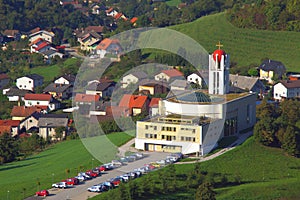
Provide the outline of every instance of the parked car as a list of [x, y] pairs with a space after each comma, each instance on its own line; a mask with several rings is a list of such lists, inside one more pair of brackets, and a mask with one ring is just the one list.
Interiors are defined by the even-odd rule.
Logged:
[[79, 180], [76, 178], [69, 178], [67, 179], [62, 181], [62, 182], [66, 182], [67, 185], [71, 185], [71, 186], [79, 184]]
[[132, 154], [137, 157], [139, 159], [140, 159], [144, 157], [144, 154], [139, 152]]
[[179, 159], [181, 159], [185, 156], [180, 152], [175, 152], [177, 153], [172, 153], [171, 156], [174, 156], [178, 158]]
[[126, 157], [122, 157], [121, 159], [120, 157], [120, 161], [124, 163], [128, 163], [129, 162], [127, 158]]
[[124, 165], [124, 163], [118, 160], [112, 160], [112, 162], [111, 162], [113, 166], [118, 167], [122, 167], [120, 166]]
[[115, 186], [111, 181], [108, 181], [101, 183], [108, 188], [108, 190], [115, 188]]
[[56, 188], [60, 188], [64, 189], [68, 187], [67, 183], [65, 182], [60, 182], [52, 184], [52, 187]]
[[173, 163], [178, 161], [179, 159], [179, 157], [175, 156], [167, 156], [167, 159], [171, 160]]
[[45, 197], [49, 195], [49, 192], [46, 190], [42, 190], [35, 193], [37, 194], [35, 195], [40, 196], [44, 196]]
[[135, 161], [135, 157], [131, 156], [127, 156], [124, 158], [126, 158], [128, 162], [132, 162]]
[[146, 168], [148, 167], [140, 167], [142, 168], [134, 169], [134, 171], [138, 171], [142, 173], [143, 174], [145, 174], [149, 172], [150, 171]]
[[124, 174], [118, 177], [120, 177], [125, 181], [123, 182], [128, 182], [130, 180], [130, 176], [128, 174]]
[[103, 165], [100, 166], [96, 168], [98, 169], [102, 172], [107, 170], [105, 166]]
[[120, 177], [115, 177], [117, 178], [113, 178], [109, 181], [111, 182], [115, 185], [113, 186], [119, 186], [120, 183], [125, 181], [124, 180], [124, 179]]
[[106, 190], [105, 186], [98, 184], [100, 185], [95, 185], [88, 188], [87, 190], [91, 192], [101, 192], [106, 191]]
[[155, 162], [161, 166], [164, 166], [168, 164], [166, 161], [167, 160], [160, 160]]
[[92, 179], [92, 177], [84, 172], [80, 172], [79, 171], [78, 176], [84, 176], [87, 180]]
[[151, 162], [150, 165], [154, 166], [156, 168], [160, 168], [161, 166], [161, 165], [155, 162]]
[[78, 182], [83, 182], [88, 179], [84, 176], [82, 175], [78, 175], [80, 176], [75, 176], [75, 178], [76, 178], [80, 181]]
[[93, 172], [92, 170], [88, 170], [87, 172], [86, 170], [86, 174], [94, 178], [98, 176], [98, 173]]
[[110, 170], [114, 169], [115, 168], [113, 164], [112, 163], [108, 163], [103, 165], [106, 169], [107, 171]]

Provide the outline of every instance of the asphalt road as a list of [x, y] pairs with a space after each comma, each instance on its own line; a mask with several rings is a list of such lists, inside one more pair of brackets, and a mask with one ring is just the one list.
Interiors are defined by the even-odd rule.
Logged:
[[[104, 172], [101, 176], [85, 182], [79, 185], [77, 185], [71, 188], [65, 189], [58, 189], [54, 188], [49, 190], [50, 195], [44, 199], [55, 200], [85, 200], [90, 197], [92, 197], [98, 194], [98, 193], [87, 192], [87, 188], [100, 183], [108, 180], [115, 177], [123, 174], [137, 168], [144, 166], [144, 164], [147, 164], [151, 162], [163, 159], [165, 159], [168, 154], [169, 156], [169, 153], [154, 152], [151, 152], [143, 154], [147, 157], [143, 157], [145, 158], [130, 163], [126, 165], [107, 172]], [[32, 197], [32, 199], [37, 199], [36, 197]]]

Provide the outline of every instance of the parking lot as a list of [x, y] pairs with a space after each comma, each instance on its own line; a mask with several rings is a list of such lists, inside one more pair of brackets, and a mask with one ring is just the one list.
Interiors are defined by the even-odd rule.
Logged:
[[92, 186], [108, 180], [117, 176], [119, 176], [127, 172], [129, 172], [135, 169], [143, 166], [148, 163], [157, 161], [158, 160], [165, 159], [168, 154], [169, 156], [169, 153], [156, 152], [146, 152], [148, 153], [144, 153], [145, 157], [139, 160], [134, 161], [127, 164], [121, 167], [114, 169], [110, 171], [103, 172], [102, 176], [97, 177], [91, 180], [86, 181], [80, 184], [67, 189], [59, 189], [55, 188], [49, 189], [49, 193], [51, 194], [44, 199], [59, 200], [65, 200], [69, 199], [76, 200], [84, 200], [90, 197], [92, 197], [98, 194], [99, 193], [88, 192], [87, 189], [88, 188]]

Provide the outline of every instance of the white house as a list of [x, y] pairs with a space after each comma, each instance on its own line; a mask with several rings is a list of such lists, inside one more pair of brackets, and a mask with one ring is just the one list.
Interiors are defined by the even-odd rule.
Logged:
[[21, 130], [24, 129], [27, 131], [31, 129], [38, 128], [38, 123], [39, 117], [43, 114], [36, 112], [33, 113], [25, 118], [20, 122], [20, 128]]
[[193, 73], [188, 76], [187, 77], [187, 81], [190, 83], [199, 84], [199, 86], [202, 86], [205, 81], [204, 78], [205, 80], [204, 76], [207, 76], [207, 73], [204, 71], [197, 71]]
[[104, 58], [105, 56], [109, 55], [109, 57], [116, 57], [120, 56], [122, 52], [122, 48], [118, 40], [117, 39], [113, 39], [105, 38], [97, 45], [95, 52], [100, 58]]
[[44, 30], [40, 30], [40, 31], [33, 33], [29, 35], [29, 41], [32, 42], [39, 38], [40, 38], [51, 43], [53, 42], [53, 39], [55, 35], [53, 32], [49, 32]]
[[49, 110], [55, 110], [59, 108], [60, 106], [60, 102], [56, 100], [51, 96], [53, 95], [47, 94], [26, 94], [24, 97], [25, 106], [29, 107], [30, 106], [39, 106], [43, 107], [44, 106], [49, 108]]
[[154, 76], [155, 80], [160, 81], [166, 81], [168, 82], [175, 79], [184, 79], [182, 72], [178, 71], [180, 70], [174, 69], [171, 69], [167, 70], [163, 70], [158, 74]]
[[102, 82], [98, 83], [91, 83], [91, 84], [87, 86], [86, 93], [86, 94], [97, 95], [98, 95], [103, 98], [108, 97], [110, 97], [112, 94], [115, 86], [115, 82]]
[[32, 91], [28, 90], [21, 90], [17, 88], [13, 87], [11, 88], [3, 89], [3, 95], [6, 95], [10, 102], [17, 102], [24, 101], [24, 98], [25, 94], [30, 93], [32, 93]]
[[35, 88], [42, 85], [43, 83], [43, 79], [45, 79], [41, 76], [36, 74], [32, 74], [30, 75], [24, 76], [17, 79], [16, 82], [16, 86], [20, 89], [25, 90], [29, 90], [34, 91], [34, 87]]
[[134, 84], [143, 79], [147, 78], [147, 74], [141, 71], [137, 72], [133, 72], [127, 75], [122, 78], [122, 86], [120, 87], [125, 88], [130, 84], [132, 83]]
[[[177, 80], [179, 79], [175, 80], [171, 83], [170, 84], [171, 90], [185, 90], [189, 89], [189, 85], [190, 86], [188, 82], [185, 80]], [[191, 90], [191, 87], [190, 88]]]
[[76, 77], [74, 75], [70, 74], [66, 74], [60, 77], [53, 82], [56, 84], [67, 84], [74, 85], [74, 84]]
[[291, 98], [299, 98], [300, 96], [300, 80], [284, 80], [274, 85], [273, 90], [274, 91], [273, 96], [275, 100], [279, 100], [280, 101], [284, 99]]

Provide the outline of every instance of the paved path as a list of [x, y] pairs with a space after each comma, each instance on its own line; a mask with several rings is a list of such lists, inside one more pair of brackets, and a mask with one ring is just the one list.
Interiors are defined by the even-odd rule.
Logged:
[[122, 157], [126, 155], [124, 154], [127, 152], [136, 152], [138, 151], [134, 148], [130, 146], [135, 143], [135, 138], [132, 139], [125, 144], [118, 148], [119, 154], [118, 152], [118, 156]]

